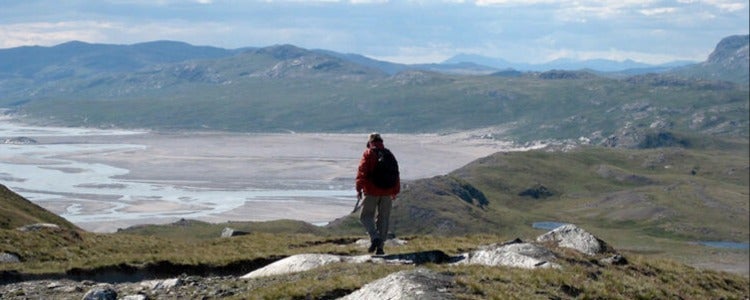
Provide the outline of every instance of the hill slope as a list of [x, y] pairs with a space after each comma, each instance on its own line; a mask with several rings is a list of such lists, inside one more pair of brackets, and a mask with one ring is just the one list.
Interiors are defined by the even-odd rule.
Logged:
[[18, 195], [4, 186], [0, 184], [0, 229], [14, 229], [26, 225], [37, 223], [51, 223], [67, 229], [79, 229], [68, 221]]
[[[508, 235], [530, 235], [539, 230], [531, 226], [538, 222], [557, 222], [578, 224], [601, 236], [608, 236], [619, 249], [639, 252], [647, 249], [658, 255], [695, 264], [715, 255], [691, 244], [700, 241], [726, 241], [747, 243], [750, 232], [750, 208], [747, 200], [750, 180], [747, 143], [734, 150], [693, 150], [678, 148], [664, 148], [644, 150], [597, 148], [549, 152], [544, 150], [495, 154], [475, 161], [447, 175], [407, 182], [391, 213], [392, 231], [398, 235], [424, 234], [458, 236], [478, 232]], [[357, 215], [350, 215], [331, 223], [329, 227], [335, 232], [355, 234], [362, 230]], [[747, 263], [746, 251], [735, 264]]]
[[504, 133], [520, 141], [547, 139], [580, 139], [599, 143], [612, 135], [620, 135], [626, 130], [660, 130], [746, 137], [748, 130], [748, 84], [684, 79], [676, 75], [645, 75], [619, 79], [609, 79], [585, 72], [558, 71], [487, 75], [459, 75], [420, 70], [407, 70], [394, 74], [383, 72], [374, 62], [364, 63], [350, 55], [336, 55], [323, 51], [313, 51], [287, 45], [247, 49], [223, 57], [148, 65], [133, 72], [94, 72], [82, 67], [67, 75], [32, 85], [25, 84], [29, 79], [16, 76], [0, 80], [0, 90], [5, 92], [0, 104], [38, 122], [76, 126], [115, 127], [146, 127], [160, 129], [206, 129], [251, 132], [275, 132], [289, 130], [303, 132], [349, 132], [370, 131], [399, 132], [434, 132], [491, 127], [507, 129]]
[[709, 56], [705, 62], [679, 69], [673, 73], [675, 75], [707, 80], [723, 80], [746, 84], [750, 81], [750, 71], [748, 67], [750, 59], [750, 35], [735, 35], [723, 39], [716, 45], [715, 49]]
[[446, 234], [450, 235], [489, 231], [498, 233], [521, 232], [531, 228], [533, 222], [549, 220], [582, 224], [588, 227], [628, 229], [639, 234], [688, 240], [706, 240], [717, 239], [747, 242], [749, 209], [747, 201], [749, 176], [747, 148], [731, 151], [664, 148], [645, 150], [629, 150], [592, 148], [561, 152], [549, 152], [542, 150], [523, 152], [499, 153], [478, 160], [447, 175], [406, 183], [403, 193], [395, 205], [393, 216], [397, 231], [403, 234]]
[[[539, 297], [560, 299], [579, 298], [614, 299], [694, 298], [741, 299], [748, 296], [748, 278], [739, 275], [698, 269], [668, 260], [647, 258], [637, 254], [626, 254], [615, 262], [611, 252], [589, 255], [548, 242], [541, 247], [511, 242], [514, 252], [496, 251], [509, 237], [489, 234], [443, 237], [426, 235], [409, 237], [399, 246], [389, 246], [392, 255], [379, 258], [369, 256], [355, 238], [347, 236], [316, 236], [308, 234], [254, 233], [229, 238], [180, 236], [173, 233], [189, 232], [195, 223], [186, 222], [184, 229], [167, 225], [165, 236], [85, 233], [69, 235], [44, 230], [31, 232], [0, 229], [0, 253], [16, 253], [22, 258], [21, 262], [0, 264], [0, 295], [5, 299], [80, 299], [87, 291], [106, 289], [120, 298], [132, 295], [154, 299], [168, 298], [289, 299], [336, 299], [362, 289], [379, 279], [401, 271], [426, 270], [448, 280], [430, 291], [438, 290], [449, 299], [525, 299]], [[558, 267], [523, 267], [524, 258], [539, 257]], [[409, 283], [409, 288], [388, 299], [409, 299], [417, 287]], [[372, 298], [395, 294], [374, 288]], [[480, 256], [504, 262], [498, 265], [495, 260], [475, 261]], [[259, 272], [266, 275], [246, 277], [242, 275]], [[286, 270], [270, 272], [264, 269]]]

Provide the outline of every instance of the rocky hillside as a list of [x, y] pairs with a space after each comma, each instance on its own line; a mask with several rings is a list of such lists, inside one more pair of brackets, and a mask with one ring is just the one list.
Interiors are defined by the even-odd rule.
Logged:
[[77, 229], [77, 227], [63, 218], [37, 205], [26, 199], [2, 185], [0, 185], [0, 229], [11, 229], [20, 228], [27, 225], [31, 225], [39, 223], [55, 224], [64, 228], [73, 229]]
[[[479, 232], [514, 233], [530, 231], [533, 222], [549, 220], [582, 224], [592, 228], [626, 230], [655, 237], [701, 240], [721, 239], [746, 242], [750, 229], [748, 225], [750, 212], [747, 201], [748, 177], [748, 151], [746, 145], [733, 151], [702, 151], [679, 148], [661, 148], [646, 150], [627, 150], [599, 148], [581, 149], [563, 152], [542, 150], [524, 152], [498, 153], [475, 161], [447, 175], [405, 183], [403, 192], [395, 203], [392, 215], [395, 232], [399, 234], [426, 234], [459, 235]], [[335, 230], [359, 229], [357, 217], [353, 215], [329, 225]]]
[[[520, 142], [551, 139], [597, 144], [629, 140], [626, 136], [644, 135], [653, 132], [685, 133], [746, 138], [748, 130], [748, 81], [738, 83], [691, 78], [677, 74], [653, 74], [614, 79], [583, 71], [503, 72], [490, 75], [464, 75], [426, 70], [405, 69], [393, 74], [381, 69], [378, 64], [318, 50], [309, 50], [289, 45], [280, 45], [255, 49], [244, 49], [227, 56], [150, 64], [133, 71], [96, 71], [98, 64], [60, 67], [56, 64], [38, 70], [32, 75], [0, 74], [0, 106], [9, 108], [27, 121], [78, 126], [257, 132], [361, 132], [440, 132], [481, 128], [499, 128], [497, 133]], [[43, 75], [48, 70], [58, 70], [59, 76]], [[708, 65], [715, 65], [714, 55]]]
[[[496, 236], [487, 235], [442, 239], [426, 236], [387, 240], [388, 255], [379, 256], [366, 255], [367, 241], [347, 238], [324, 238], [305, 235], [285, 235], [278, 238], [262, 233], [249, 233], [241, 236], [193, 240], [149, 238], [142, 239], [126, 234], [93, 235], [84, 233], [73, 240], [61, 239], [65, 231], [10, 232], [0, 229], [0, 236], [15, 245], [19, 239], [43, 240], [44, 236], [57, 242], [55, 249], [39, 249], [24, 256], [24, 262], [1, 262], [0, 295], [3, 299], [54, 298], [77, 299], [160, 299], [164, 298], [281, 299], [525, 299], [536, 297], [561, 299], [576, 298], [710, 298], [741, 299], [750, 296], [747, 277], [697, 269], [669, 261], [645, 259], [637, 254], [624, 254], [600, 237], [569, 223], [540, 235], [503, 241]], [[77, 251], [83, 251], [89, 256], [97, 257], [108, 252], [110, 265], [81, 267]], [[34, 268], [54, 266], [54, 261], [67, 259], [64, 273], [49, 272], [35, 275]], [[113, 246], [126, 247], [137, 252], [118, 252]], [[218, 267], [215, 262], [228, 259], [229, 263]]]
[[750, 35], [735, 35], [723, 39], [717, 44], [715, 49], [709, 56], [705, 62], [679, 70], [674, 74], [695, 78], [710, 80], [723, 80], [747, 84], [750, 80], [750, 71], [748, 67], [750, 60]]
[[[712, 253], [695, 243], [702, 241], [727, 241], [747, 245], [750, 226], [748, 199], [749, 166], [747, 145], [726, 144], [724, 150], [694, 150], [676, 147], [635, 150], [603, 148], [586, 148], [564, 151], [543, 150], [494, 154], [477, 160], [444, 176], [406, 182], [391, 212], [391, 231], [397, 235], [436, 235], [459, 236], [480, 232], [504, 235], [532, 234], [538, 225], [550, 222], [575, 223], [601, 235], [607, 236], [624, 250], [639, 251], [645, 249], [690, 265], [700, 265], [726, 255], [737, 258], [722, 268], [739, 270], [750, 264], [745, 251], [718, 250]], [[331, 223], [328, 227], [335, 232], [357, 235], [361, 230], [357, 214], [353, 214]]]

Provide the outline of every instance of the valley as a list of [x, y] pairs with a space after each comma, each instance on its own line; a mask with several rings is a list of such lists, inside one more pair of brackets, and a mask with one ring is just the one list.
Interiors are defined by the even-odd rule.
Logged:
[[[367, 134], [249, 134], [210, 132], [161, 132], [82, 129], [54, 127], [37, 127], [4, 122], [2, 138], [23, 136], [35, 140], [34, 144], [4, 145], [0, 152], [1, 175], [9, 188], [87, 230], [97, 232], [109, 232], [135, 225], [171, 223], [183, 218], [215, 222], [238, 221], [263, 221], [287, 218], [321, 225], [348, 214], [355, 203], [353, 188], [354, 176]], [[481, 137], [481, 131], [445, 135], [429, 134], [384, 134], [388, 146], [398, 155], [404, 180], [411, 180], [445, 174], [473, 160], [498, 151], [525, 150], [510, 143]]]

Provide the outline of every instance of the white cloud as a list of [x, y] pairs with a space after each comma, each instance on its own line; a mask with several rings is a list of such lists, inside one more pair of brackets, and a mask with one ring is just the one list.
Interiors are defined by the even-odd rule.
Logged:
[[504, 5], [526, 5], [547, 4], [564, 3], [569, 1], [542, 0], [541, 0], [475, 0], [475, 4], [479, 6]]
[[698, 0], [699, 2], [714, 6], [718, 8], [722, 11], [729, 12], [734, 12], [748, 9], [748, 1], [728, 0]]
[[678, 10], [677, 9], [673, 7], [656, 7], [658, 8], [654, 8], [644, 9], [640, 10], [640, 13], [647, 16], [661, 15], [666, 14], [673, 13]]
[[393, 53], [385, 55], [368, 55], [374, 59], [398, 63], [412, 64], [427, 63], [432, 63], [444, 61], [454, 55], [455, 55], [453, 48], [446, 45], [429, 45], [425, 46], [398, 47]]
[[292, 44], [306, 48], [320, 48], [341, 52], [356, 53], [399, 62], [438, 62], [460, 53], [472, 53], [520, 62], [540, 62], [566, 55], [576, 58], [587, 58], [597, 55], [615, 59], [628, 57], [644, 61], [704, 58], [721, 38], [731, 34], [747, 34], [747, 0], [430, 0], [117, 0], [102, 0], [82, 9], [84, 1], [19, 0], [16, 5], [4, 6], [0, 11], [0, 47], [5, 48], [26, 45], [53, 45], [73, 40], [101, 43], [127, 44], [155, 40], [179, 40], [194, 44], [233, 48], [279, 44]]
[[44, 22], [24, 23], [5, 25], [0, 25], [0, 48], [8, 48], [26, 45], [38, 45], [47, 46], [59, 44], [73, 40], [86, 41], [98, 41], [106, 38], [102, 31], [112, 28], [113, 24], [101, 22], [81, 21], [69, 21], [65, 22]]

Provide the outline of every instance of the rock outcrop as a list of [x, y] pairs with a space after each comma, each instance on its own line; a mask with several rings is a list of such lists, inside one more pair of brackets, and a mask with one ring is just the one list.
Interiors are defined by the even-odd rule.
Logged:
[[537, 245], [527, 243], [517, 240], [517, 243], [513, 243], [484, 246], [477, 250], [463, 255], [466, 258], [456, 263], [461, 264], [472, 264], [490, 266], [503, 266], [530, 269], [543, 268], [559, 268], [560, 265], [550, 262], [555, 259], [555, 255], [549, 250]]
[[[453, 275], [435, 272], [425, 267], [433, 264], [477, 265], [526, 269], [563, 268], [557, 261], [565, 259], [559, 249], [550, 247], [565, 247], [589, 255], [598, 260], [594, 265], [600, 266], [628, 264], [628, 260], [611, 250], [603, 241], [575, 225], [566, 224], [539, 236], [532, 242], [525, 242], [519, 239], [501, 243], [479, 246], [474, 250], [457, 255], [449, 255], [440, 250], [434, 250], [400, 253], [379, 256], [365, 255], [339, 255], [323, 253], [309, 253], [293, 255], [268, 264], [242, 276], [208, 276], [204, 277], [184, 274], [174, 278], [103, 284], [90, 280], [75, 280], [71, 279], [26, 281], [0, 285], [0, 298], [19, 299], [80, 299], [83, 294], [83, 299], [124, 299], [135, 300], [168, 298], [181, 299], [221, 298], [240, 295], [251, 295], [255, 284], [278, 280], [270, 277], [309, 271], [331, 264], [381, 264], [414, 266], [369, 283], [356, 290], [337, 290], [330, 296], [345, 299], [454, 299], [456, 284]], [[391, 251], [407, 242], [391, 238]], [[0, 258], [9, 253], [0, 252]]]
[[236, 236], [240, 236], [249, 234], [249, 232], [236, 230], [232, 228], [227, 227], [222, 230], [221, 235], [222, 238], [227, 238]]
[[34, 223], [36, 224], [31, 224], [27, 225], [17, 228], [17, 230], [26, 232], [29, 231], [35, 231], [47, 229], [48, 230], [59, 230], [60, 226], [56, 224], [48, 223]]
[[282, 259], [271, 264], [242, 276], [241, 278], [255, 278], [306, 271], [334, 263], [349, 262], [364, 262], [371, 258], [369, 255], [351, 257], [328, 254], [298, 254]]
[[454, 280], [449, 276], [440, 274], [423, 268], [416, 268], [418, 269], [396, 272], [386, 277], [367, 284], [358, 290], [350, 294], [339, 299], [343, 300], [368, 299], [389, 299], [393, 300], [406, 299], [423, 299], [427, 300], [440, 299], [455, 299], [449, 290], [454, 284]]
[[588, 232], [572, 224], [567, 224], [556, 228], [549, 232], [537, 237], [536, 241], [540, 243], [553, 243], [560, 247], [570, 248], [588, 255], [593, 255], [606, 252], [606, 251], [610, 250], [606, 243]]
[[114, 288], [109, 285], [100, 285], [102, 286], [97, 286], [88, 291], [82, 298], [84, 300], [117, 300], [119, 294], [114, 289]]
[[4, 252], [0, 252], [0, 263], [17, 263], [21, 261], [18, 255], [11, 253]]

